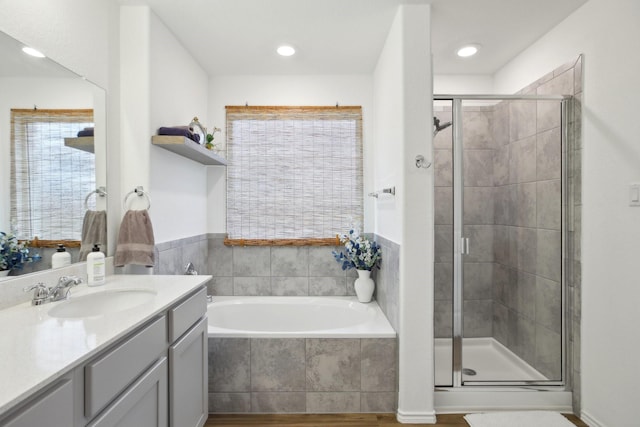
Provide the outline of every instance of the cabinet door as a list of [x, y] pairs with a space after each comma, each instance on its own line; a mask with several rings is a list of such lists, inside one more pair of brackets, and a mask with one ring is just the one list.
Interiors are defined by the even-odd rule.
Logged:
[[0, 424], [9, 427], [30, 427], [37, 426], [60, 427], [68, 427], [73, 425], [73, 389], [71, 380], [65, 380], [52, 389], [26, 406], [20, 413], [5, 424], [0, 420]]
[[168, 427], [167, 392], [167, 358], [164, 357], [157, 362], [133, 384], [112, 404], [93, 421], [88, 427]]
[[170, 391], [170, 426], [175, 427], [200, 427], [204, 425], [208, 416], [208, 371], [207, 318], [204, 317], [188, 332], [169, 349], [169, 355], [170, 367], [169, 371]]
[[162, 316], [147, 326], [140, 329], [131, 337], [120, 343], [114, 348], [101, 354], [98, 358], [88, 363], [85, 368], [85, 415], [88, 419], [92, 419], [131, 384], [134, 379], [139, 377], [161, 355], [165, 355], [167, 347], [166, 317]]

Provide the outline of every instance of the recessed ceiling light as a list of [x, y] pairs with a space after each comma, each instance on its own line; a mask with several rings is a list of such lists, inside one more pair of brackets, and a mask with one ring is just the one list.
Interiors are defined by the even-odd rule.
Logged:
[[22, 50], [25, 53], [31, 56], [39, 58], [43, 58], [46, 56], [34, 48], [28, 47], [23, 47]]
[[291, 56], [295, 54], [295, 48], [289, 45], [282, 45], [277, 48], [277, 53], [282, 56]]
[[472, 44], [470, 45], [466, 45], [457, 50], [457, 55], [461, 57], [470, 57], [476, 54], [479, 50], [480, 46], [476, 44]]

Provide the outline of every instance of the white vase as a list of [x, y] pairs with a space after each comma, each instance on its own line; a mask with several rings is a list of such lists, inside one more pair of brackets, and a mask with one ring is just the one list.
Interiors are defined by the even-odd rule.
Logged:
[[370, 277], [371, 271], [367, 270], [357, 270], [359, 277], [355, 281], [354, 285], [357, 297], [359, 302], [363, 303], [367, 303], [371, 301], [375, 286], [374, 280]]

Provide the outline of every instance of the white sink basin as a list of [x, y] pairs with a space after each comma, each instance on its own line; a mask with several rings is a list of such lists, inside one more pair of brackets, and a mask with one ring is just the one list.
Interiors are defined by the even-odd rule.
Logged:
[[94, 317], [124, 311], [149, 302], [154, 299], [157, 292], [149, 289], [116, 289], [112, 290], [107, 290], [83, 296], [75, 297], [71, 295], [70, 299], [59, 304], [51, 308], [48, 312], [49, 316], [57, 318], [75, 318]]

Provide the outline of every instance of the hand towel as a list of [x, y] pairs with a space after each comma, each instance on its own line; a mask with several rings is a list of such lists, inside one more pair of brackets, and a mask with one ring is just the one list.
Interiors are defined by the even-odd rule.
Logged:
[[87, 255], [91, 252], [93, 245], [98, 244], [102, 252], [105, 254], [107, 242], [107, 220], [106, 211], [97, 211], [87, 210], [84, 217], [81, 235], [81, 246], [79, 256], [79, 261], [86, 261]]
[[155, 261], [154, 248], [154, 237], [152, 225], [149, 214], [147, 210], [130, 210], [125, 213], [120, 227], [114, 264], [117, 268], [128, 264], [141, 265], [149, 267], [154, 266]]

